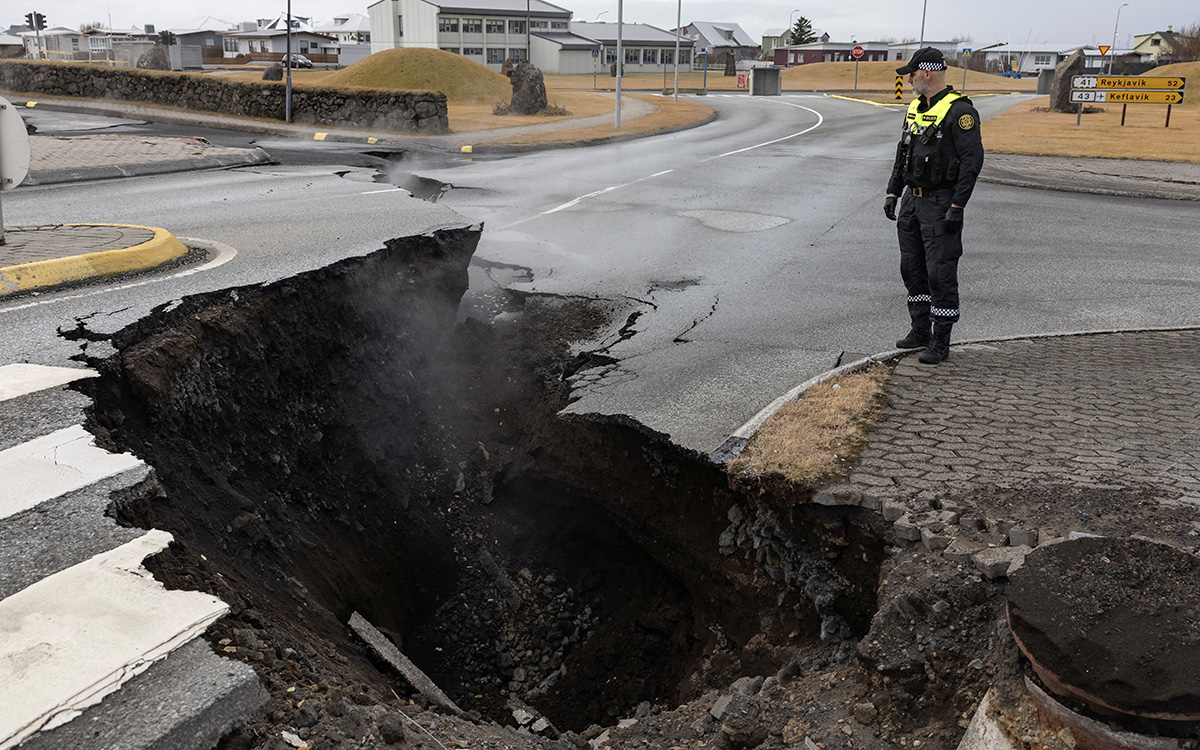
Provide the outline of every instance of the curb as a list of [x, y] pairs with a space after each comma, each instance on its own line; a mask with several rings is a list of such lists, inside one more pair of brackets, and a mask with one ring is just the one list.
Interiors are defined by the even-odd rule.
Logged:
[[244, 150], [243, 154], [223, 154], [190, 158], [126, 164], [37, 171], [31, 171], [23, 184], [29, 186], [56, 184], [69, 182], [99, 180], [246, 166], [250, 166], [273, 163], [273, 159], [263, 149], [257, 148]]
[[1178, 193], [1157, 193], [1150, 190], [1122, 190], [1113, 188], [1091, 187], [1077, 183], [1066, 183], [1045, 184], [1022, 179], [993, 176], [981, 173], [978, 180], [982, 182], [1020, 188], [1057, 192], [1098, 195], [1117, 197], [1156, 200], [1171, 200], [1200, 202], [1200, 193], [1186, 195]]
[[[874, 363], [898, 359], [906, 354], [918, 353], [915, 349], [894, 349], [865, 357], [817, 375], [801, 383], [775, 399], [734, 432], [716, 449], [709, 454], [709, 458], [713, 463], [723, 465], [735, 459], [766, 420], [785, 404], [800, 397], [809, 388], [831, 379]], [[1104, 329], [1069, 331], [1019, 335], [981, 339], [970, 339], [953, 344], [952, 349], [965, 346], [1008, 342], [1014, 341], [1127, 333], [1188, 331], [1200, 328], [1195, 325], [1126, 329]]]
[[489, 146], [485, 143], [477, 146], [472, 146], [472, 154], [514, 154], [602, 145], [613, 143], [631, 141], [649, 137], [680, 132], [704, 126], [719, 118], [718, 112], [714, 111], [703, 120], [670, 128], [643, 133], [614, 135], [595, 139], [559, 143], [501, 146]]
[[182, 257], [188, 252], [187, 248], [167, 230], [136, 225], [97, 223], [84, 224], [68, 224], [62, 226], [120, 226], [147, 229], [155, 234], [150, 240], [128, 248], [108, 250], [61, 258], [24, 263], [0, 268], [0, 297], [37, 288], [45, 288], [96, 277], [103, 278], [134, 271], [147, 270]]

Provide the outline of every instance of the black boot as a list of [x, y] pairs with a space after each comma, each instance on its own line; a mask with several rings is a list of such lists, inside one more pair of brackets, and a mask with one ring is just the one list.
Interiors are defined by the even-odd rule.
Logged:
[[924, 348], [928, 346], [931, 340], [930, 329], [929, 323], [925, 322], [924, 324], [914, 321], [909, 333], [903, 338], [896, 342], [896, 347], [900, 349], [909, 349]]
[[936, 364], [948, 359], [950, 342], [950, 327], [935, 326], [931, 340], [928, 346], [918, 357], [919, 362], [926, 364]]

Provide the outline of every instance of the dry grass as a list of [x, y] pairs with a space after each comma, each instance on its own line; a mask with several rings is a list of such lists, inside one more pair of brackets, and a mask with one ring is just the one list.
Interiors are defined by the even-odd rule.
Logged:
[[524, 116], [510, 115], [498, 116], [493, 113], [494, 103], [448, 104], [448, 114], [452, 132], [464, 133], [516, 126], [538, 124], [586, 117], [604, 114], [613, 110], [616, 102], [608, 97], [587, 93], [559, 92], [549, 98], [549, 106], [566, 108], [571, 115], [536, 115]]
[[548, 145], [560, 143], [585, 143], [599, 141], [616, 136], [649, 133], [699, 122], [712, 115], [712, 110], [705, 105], [688, 100], [675, 101], [671, 98], [645, 94], [628, 96], [654, 104], [657, 110], [652, 114], [622, 123], [621, 129], [617, 130], [612, 124], [533, 134], [489, 142], [488, 145]]
[[[785, 69], [782, 74], [782, 83], [784, 91], [850, 91], [854, 89], [855, 67], [853, 62], [807, 63]], [[885, 91], [894, 95], [897, 62], [877, 62], [859, 62], [858, 79], [859, 93]], [[1030, 78], [1015, 80], [968, 70], [966, 88], [967, 92], [1031, 92], [1036, 90], [1036, 79]], [[615, 81], [606, 70], [593, 79], [593, 75], [545, 75], [547, 89], [614, 91]], [[709, 70], [706, 79], [703, 72], [680, 73], [680, 89], [689, 90], [705, 88], [716, 91], [737, 89], [737, 77]], [[664, 87], [664, 79], [661, 73], [632, 73], [622, 77], [623, 89], [660, 89]], [[962, 89], [962, 69], [952, 68], [947, 73], [947, 82]], [[674, 87], [674, 75], [668, 70], [665, 87], [669, 89]], [[912, 98], [906, 83], [905, 100]]]
[[985, 123], [982, 130], [985, 147], [991, 152], [1044, 156], [1126, 158], [1199, 163], [1200, 157], [1200, 104], [1194, 100], [1172, 108], [1170, 127], [1164, 127], [1167, 108], [1163, 105], [1132, 105], [1128, 107], [1125, 127], [1120, 126], [1122, 105], [1097, 105], [1099, 112], [1082, 115], [1080, 126], [1076, 126], [1076, 114], [1061, 113], [1048, 110], [1049, 97], [1042, 97], [1011, 109]]
[[320, 82], [326, 86], [421, 91], [426, 90], [443, 92], [450, 103], [493, 102], [510, 99], [511, 84], [508, 78], [460, 55], [433, 49], [409, 48], [387, 50], [376, 53], [342, 70], [330, 74]]
[[885, 406], [884, 389], [891, 376], [891, 369], [883, 365], [873, 365], [865, 370], [848, 374], [811, 387], [796, 400], [786, 404], [768, 419], [730, 467], [733, 472], [750, 472], [761, 475], [779, 474], [791, 481], [811, 486], [830, 477], [842, 475], [854, 460]]

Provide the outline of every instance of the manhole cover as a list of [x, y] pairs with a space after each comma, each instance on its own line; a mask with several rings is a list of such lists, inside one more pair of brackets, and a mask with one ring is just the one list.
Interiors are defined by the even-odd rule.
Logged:
[[1200, 721], [1200, 603], [1200, 558], [1162, 544], [1132, 539], [1085, 538], [1037, 549], [1027, 557], [1024, 567], [1012, 576], [1007, 590], [1009, 622], [1020, 649], [1029, 658], [1041, 680], [1055, 693], [1083, 701], [1095, 712], [1176, 721]]

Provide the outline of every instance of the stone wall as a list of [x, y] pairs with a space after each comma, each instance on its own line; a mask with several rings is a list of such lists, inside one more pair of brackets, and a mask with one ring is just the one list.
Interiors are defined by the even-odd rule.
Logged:
[[[276, 82], [231, 83], [215, 77], [44, 61], [0, 61], [0, 91], [141, 102], [230, 115], [283, 120], [285, 115], [285, 84]], [[296, 123], [405, 132], [444, 133], [449, 129], [445, 93], [428, 91], [350, 90], [310, 86], [292, 87], [292, 120]]]

